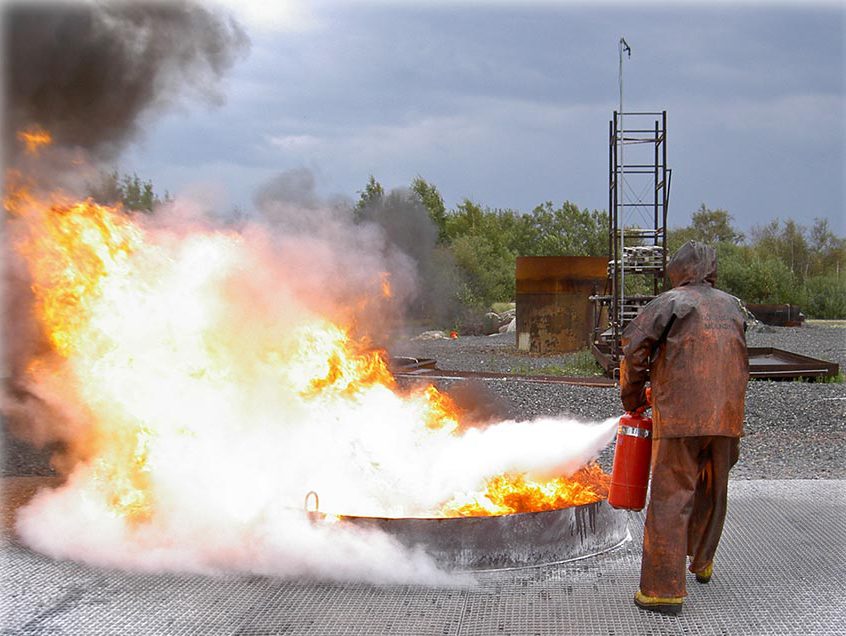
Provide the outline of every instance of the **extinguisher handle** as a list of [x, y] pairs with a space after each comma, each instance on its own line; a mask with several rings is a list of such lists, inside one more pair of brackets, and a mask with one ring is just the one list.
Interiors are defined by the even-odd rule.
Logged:
[[652, 407], [652, 391], [650, 386], [645, 389], [645, 400], [644, 404], [643, 404], [633, 411], [629, 411], [629, 414], [634, 415], [640, 415], [644, 414], [646, 410]]

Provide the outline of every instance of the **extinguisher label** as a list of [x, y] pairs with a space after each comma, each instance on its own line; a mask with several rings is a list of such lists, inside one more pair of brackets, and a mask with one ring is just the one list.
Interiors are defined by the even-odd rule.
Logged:
[[651, 431], [643, 428], [630, 426], [626, 425], [620, 425], [618, 429], [618, 433], [625, 436], [641, 438], [651, 438]]

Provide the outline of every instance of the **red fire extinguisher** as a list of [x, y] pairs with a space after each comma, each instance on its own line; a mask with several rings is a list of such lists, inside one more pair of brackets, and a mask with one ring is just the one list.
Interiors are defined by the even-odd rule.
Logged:
[[645, 506], [651, 461], [652, 439], [652, 419], [644, 413], [628, 412], [621, 417], [618, 429], [608, 502], [612, 507], [638, 511]]

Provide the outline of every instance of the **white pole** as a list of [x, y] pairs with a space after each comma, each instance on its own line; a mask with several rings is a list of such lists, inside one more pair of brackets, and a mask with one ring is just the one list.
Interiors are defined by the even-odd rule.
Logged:
[[620, 245], [619, 254], [619, 277], [620, 283], [619, 314], [618, 319], [621, 331], [623, 326], [625, 288], [624, 259], [624, 222], [625, 218], [624, 195], [624, 160], [623, 156], [624, 148], [623, 83], [623, 55], [624, 47], [630, 51], [625, 39], [621, 37], [618, 44], [619, 60], [619, 143], [618, 153], [619, 165], [617, 206], [618, 218], [617, 228], [620, 234], [619, 241]]

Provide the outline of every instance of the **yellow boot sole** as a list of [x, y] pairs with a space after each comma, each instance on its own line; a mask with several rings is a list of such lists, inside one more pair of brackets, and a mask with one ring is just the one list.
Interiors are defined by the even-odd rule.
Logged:
[[698, 583], [705, 584], [709, 583], [712, 577], [713, 573], [713, 560], [705, 568], [699, 572], [693, 572]]
[[683, 597], [655, 597], [644, 595], [639, 589], [634, 598], [634, 603], [640, 608], [648, 611], [652, 611], [669, 615], [677, 615], [681, 613], [683, 602]]

